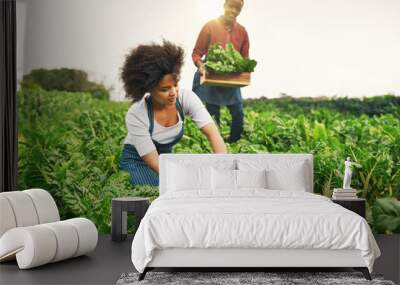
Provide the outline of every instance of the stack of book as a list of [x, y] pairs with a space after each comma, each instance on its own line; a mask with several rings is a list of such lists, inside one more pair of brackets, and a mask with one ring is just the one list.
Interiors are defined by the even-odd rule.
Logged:
[[358, 198], [355, 189], [347, 189], [335, 188], [333, 192], [332, 198], [336, 200], [349, 200], [356, 199]]

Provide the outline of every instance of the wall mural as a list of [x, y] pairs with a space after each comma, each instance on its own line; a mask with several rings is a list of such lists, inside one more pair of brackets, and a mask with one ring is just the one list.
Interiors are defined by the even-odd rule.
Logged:
[[[69, 25], [71, 17], [65, 16], [62, 8], [73, 4], [63, 1], [53, 6], [43, 1], [37, 5], [25, 4], [19, 13], [25, 37], [19, 36], [26, 49], [20, 55], [29, 71], [21, 78], [18, 96], [18, 189], [41, 188], [48, 190], [56, 200], [62, 219], [80, 216], [93, 220], [101, 233], [109, 233], [111, 224], [111, 199], [115, 197], [134, 196], [149, 197], [151, 201], [158, 197], [158, 154], [167, 152], [180, 153], [309, 153], [314, 155], [314, 192], [327, 197], [355, 196], [366, 199], [366, 218], [375, 233], [400, 233], [400, 97], [390, 91], [370, 97], [324, 95], [296, 96], [297, 76], [310, 79], [318, 73], [321, 77], [314, 80], [316, 85], [335, 85], [334, 93], [359, 75], [361, 60], [354, 56], [360, 52], [370, 53], [375, 47], [358, 42], [357, 52], [351, 49], [356, 40], [349, 36], [343, 36], [335, 14], [327, 21], [284, 9], [264, 9], [264, 5], [273, 5], [262, 1], [243, 7], [245, 27], [240, 24], [243, 1], [221, 1], [220, 16], [211, 21], [199, 20], [189, 1], [180, 1], [183, 11], [182, 16], [192, 15], [197, 29], [184, 37], [180, 27], [167, 29], [162, 23], [170, 19], [164, 16], [151, 24], [138, 7], [123, 10], [119, 5], [102, 6], [98, 8], [104, 15], [109, 10], [136, 12], [138, 17], [129, 16], [126, 20], [138, 22], [109, 21], [113, 32], [101, 34], [101, 40], [115, 36], [115, 30], [121, 31], [121, 39], [133, 37], [132, 43], [122, 42], [110, 48], [115, 39], [100, 43], [95, 32], [90, 40], [84, 32], [105, 21], [94, 16], [87, 22], [85, 9], [92, 9], [88, 1], [78, 2], [82, 27], [76, 29]], [[125, 101], [116, 101], [114, 87], [97, 79], [99, 74], [110, 72], [108, 66], [120, 71], [118, 80], [122, 82], [121, 94], [125, 95]], [[52, 40], [41, 30], [53, 24], [39, 21], [43, 9], [64, 24], [55, 30], [68, 44]], [[385, 78], [378, 83], [371, 82], [371, 92], [385, 83], [389, 91], [398, 76], [386, 79], [382, 72], [392, 72], [380, 64], [397, 66], [395, 58], [386, 61], [378, 59], [380, 69], [371, 75], [371, 79]], [[307, 53], [314, 43], [330, 45], [327, 32], [336, 37], [335, 47], [323, 54]], [[263, 93], [249, 94], [273, 84], [275, 88], [285, 85], [279, 96], [264, 97]], [[352, 25], [353, 14], [344, 14], [350, 32], [364, 40], [361, 25]], [[351, 88], [362, 93], [370, 81], [363, 72]], [[250, 14], [262, 8], [269, 17], [262, 17], [265, 30], [255, 24]], [[141, 32], [131, 27], [147, 22], [143, 43], [127, 32]], [[177, 11], [175, 2], [159, 1], [163, 7], [151, 12]], [[324, 81], [331, 74], [339, 76], [343, 68], [353, 77]], [[354, 60], [343, 63], [333, 58], [351, 52]], [[396, 49], [394, 37], [391, 45], [387, 43], [385, 52], [376, 51], [379, 57]], [[89, 54], [80, 44], [89, 44], [103, 56]], [[367, 34], [391, 37], [390, 33], [380, 33], [377, 28]], [[373, 25], [395, 22], [398, 17], [389, 17], [387, 21], [376, 21]], [[273, 13], [289, 13], [293, 16], [284, 20]], [[318, 72], [314, 67], [323, 66], [325, 58], [330, 65]], [[350, 188], [347, 193], [336, 193], [334, 188]], [[322, 33], [312, 20], [325, 24]], [[359, 13], [369, 19], [370, 10]], [[334, 7], [341, 11], [341, 4], [335, 2]], [[207, 11], [200, 0], [196, 5]], [[185, 44], [176, 41], [177, 33]], [[115, 68], [116, 57], [122, 62]], [[321, 13], [330, 10], [320, 6]], [[150, 4], [142, 3], [143, 11]], [[108, 82], [117, 80], [109, 75]], [[285, 35], [293, 46], [284, 41]], [[125, 5], [135, 5], [133, 0]], [[310, 28], [309, 33], [300, 30]], [[372, 66], [375, 61], [368, 57]]]

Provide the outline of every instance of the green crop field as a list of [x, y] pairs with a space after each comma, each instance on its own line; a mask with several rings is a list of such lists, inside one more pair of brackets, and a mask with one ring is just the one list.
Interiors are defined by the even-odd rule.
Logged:
[[[357, 164], [353, 169], [352, 186], [358, 190], [358, 195], [367, 199], [367, 219], [375, 232], [386, 233], [400, 233], [400, 98], [392, 96], [381, 96], [364, 100], [354, 99], [295, 99], [291, 98], [247, 100], [245, 104], [245, 128], [243, 138], [238, 142], [227, 146], [230, 153], [312, 153], [314, 157], [314, 188], [316, 193], [330, 197], [333, 188], [341, 186], [345, 159], [348, 155]], [[19, 189], [42, 188], [50, 191], [57, 203], [62, 218], [82, 216], [93, 220], [101, 233], [108, 233], [110, 229], [111, 209], [111, 198], [119, 196], [142, 196], [154, 199], [159, 195], [157, 187], [136, 187], [130, 184], [129, 175], [119, 170], [118, 164], [126, 131], [124, 119], [129, 103], [114, 102], [96, 99], [88, 93], [53, 91], [45, 91], [39, 88], [25, 88], [18, 92], [19, 178]], [[210, 152], [210, 145], [193, 123], [187, 118], [184, 137], [174, 151], [180, 153], [201, 153]], [[224, 138], [229, 134], [229, 113], [224, 109], [222, 113], [222, 123], [221, 132]]]

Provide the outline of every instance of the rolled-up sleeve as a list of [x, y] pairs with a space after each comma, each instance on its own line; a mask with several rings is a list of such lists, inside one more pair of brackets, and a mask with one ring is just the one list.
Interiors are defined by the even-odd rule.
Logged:
[[201, 30], [199, 34], [194, 48], [192, 54], [192, 60], [195, 65], [197, 61], [201, 60], [202, 57], [207, 53], [209, 44], [210, 42], [210, 29], [208, 24], [206, 24]]
[[241, 52], [241, 55], [246, 58], [249, 58], [249, 48], [250, 44], [248, 34], [246, 30], [244, 28], [243, 41], [240, 52]]
[[199, 128], [201, 128], [209, 123], [213, 122], [213, 121], [209, 113], [204, 105], [196, 94], [190, 90], [184, 90], [183, 94], [184, 94], [182, 101], [184, 111], [188, 114], [198, 127]]
[[126, 141], [134, 146], [141, 157], [151, 152], [157, 150], [151, 138], [148, 128], [148, 122], [145, 122], [145, 118], [142, 118], [138, 115], [132, 112], [128, 112], [126, 116], [125, 121], [127, 127], [128, 133]]

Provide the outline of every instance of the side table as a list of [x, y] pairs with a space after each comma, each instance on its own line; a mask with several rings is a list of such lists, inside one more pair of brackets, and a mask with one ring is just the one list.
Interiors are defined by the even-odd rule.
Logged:
[[332, 199], [333, 202], [338, 204], [345, 208], [350, 210], [356, 213], [365, 219], [366, 213], [365, 199], [359, 198], [355, 198], [357, 199]]
[[113, 241], [122, 241], [126, 239], [127, 235], [127, 216], [128, 212], [134, 213], [135, 217], [135, 233], [139, 226], [140, 222], [144, 216], [150, 204], [149, 198], [135, 197], [121, 197], [119, 198], [112, 198], [112, 220], [111, 235]]

